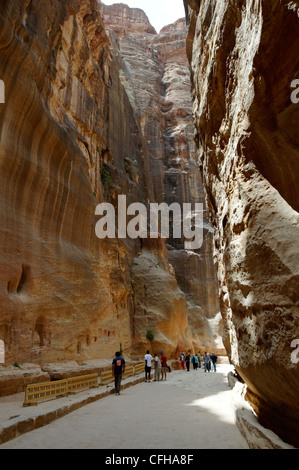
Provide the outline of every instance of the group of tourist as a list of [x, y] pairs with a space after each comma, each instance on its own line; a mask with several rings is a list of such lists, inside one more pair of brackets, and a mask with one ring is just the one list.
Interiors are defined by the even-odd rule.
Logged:
[[[148, 349], [144, 357], [145, 363], [145, 382], [151, 382], [151, 369], [154, 364], [154, 381], [159, 381], [161, 376], [161, 380], [166, 380], [166, 375], [170, 368], [168, 367], [167, 363], [167, 359], [163, 351], [160, 351], [160, 359], [156, 353], [153, 358], [149, 351]], [[125, 371], [126, 363], [120, 352], [116, 352], [114, 358], [112, 362], [112, 374], [114, 378], [115, 386], [115, 391], [116, 395], [120, 395], [120, 389], [122, 376]]]
[[[148, 349], [144, 357], [145, 361], [145, 382], [150, 382], [152, 365], [153, 367], [154, 365], [154, 381], [155, 381], [166, 380], [166, 375], [169, 370], [169, 368], [167, 364], [167, 358], [163, 352], [164, 351], [160, 351], [160, 359], [156, 352], [152, 358], [152, 356], [149, 352], [149, 350]], [[160, 376], [161, 374], [161, 378], [160, 380]]]
[[[154, 367], [154, 381], [166, 380], [167, 373], [170, 369], [167, 363], [167, 358], [162, 350], [160, 353], [160, 358], [156, 352], [153, 358], [148, 349], [144, 357], [145, 365], [145, 382], [147, 383], [151, 382], [151, 372]], [[214, 353], [210, 353], [205, 352], [203, 358], [200, 352], [191, 355], [188, 351], [186, 355], [183, 351], [179, 357], [183, 370], [190, 371], [190, 362], [192, 365], [194, 370], [200, 369], [203, 362], [205, 372], [213, 370], [216, 372], [217, 357]], [[116, 395], [120, 395], [120, 388], [122, 375], [125, 371], [125, 359], [122, 357], [120, 352], [116, 352], [112, 364], [112, 374], [115, 380], [115, 391]]]
[[216, 372], [217, 356], [213, 352], [209, 353], [205, 352], [203, 358], [202, 357], [200, 351], [196, 354], [192, 354], [192, 357], [189, 351], [186, 355], [183, 351], [182, 353], [181, 351], [179, 359], [183, 370], [190, 371], [190, 362], [192, 365], [194, 370], [200, 369], [203, 362], [204, 370], [205, 372], [213, 370]]

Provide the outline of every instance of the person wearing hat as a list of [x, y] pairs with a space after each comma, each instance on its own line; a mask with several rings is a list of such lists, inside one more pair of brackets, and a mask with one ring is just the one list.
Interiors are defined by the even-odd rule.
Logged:
[[167, 359], [163, 351], [160, 351], [161, 357], [161, 380], [163, 380], [163, 376], [165, 373], [165, 379], [166, 381], [167, 365]]

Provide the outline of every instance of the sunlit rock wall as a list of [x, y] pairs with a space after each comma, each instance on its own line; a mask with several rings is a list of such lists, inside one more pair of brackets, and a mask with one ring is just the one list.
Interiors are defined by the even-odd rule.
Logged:
[[[133, 202], [149, 203], [155, 199], [149, 148], [143, 134], [139, 117], [130, 102], [131, 97], [123, 83], [120, 58], [114, 52], [102, 22], [98, 4], [95, 0], [27, 1], [2, 1], [0, 8], [0, 61], [1, 79], [5, 84], [5, 103], [0, 106], [0, 201], [2, 220], [0, 231], [0, 295], [1, 301], [0, 322], [1, 356], [5, 366], [28, 363], [38, 364], [52, 371], [50, 363], [68, 362], [73, 371], [74, 364], [109, 358], [121, 347], [127, 358], [142, 356], [149, 345], [145, 337], [148, 328], [154, 328], [159, 348], [161, 344], [170, 357], [180, 348], [192, 347], [192, 335], [188, 334], [187, 301], [170, 266], [164, 240], [158, 240], [151, 246], [138, 239], [99, 240], [94, 233], [96, 224], [95, 207], [103, 201], [111, 202], [117, 210], [117, 195], [126, 194], [128, 205]], [[157, 303], [152, 283], [159, 284], [163, 287], [163, 302]], [[161, 265], [154, 278], [148, 267], [147, 254], [153, 262]], [[144, 287], [139, 285], [142, 278], [153, 295], [148, 295], [144, 309]], [[155, 31], [149, 25], [149, 33]], [[150, 315], [154, 309], [157, 316]]]
[[[95, 235], [95, 207], [102, 200], [114, 197], [114, 192], [120, 183], [132, 199], [147, 200], [148, 192], [141, 176], [141, 185], [127, 176], [123, 158], [134, 153], [141, 169], [147, 165], [137, 133], [132, 139], [132, 133], [137, 127], [126, 95], [118, 77], [118, 66], [113, 62], [96, 1], [77, 1], [54, 2], [39, 1], [23, 2], [15, 0], [2, 2], [0, 9], [1, 74], [6, 86], [6, 104], [1, 106], [0, 178], [1, 182], [0, 199], [2, 219], [0, 231], [1, 266], [0, 274], [1, 288], [0, 338], [4, 341], [6, 362], [30, 362], [60, 361], [72, 359], [80, 360], [111, 355], [121, 344], [128, 351], [132, 346], [130, 321], [131, 301], [131, 282], [130, 265], [137, 251], [136, 242], [100, 242]], [[103, 181], [103, 163], [109, 165], [111, 181]]]
[[[180, 19], [174, 23], [164, 27], [158, 34], [151, 26], [147, 17], [142, 10], [131, 8], [124, 4], [105, 5], [99, 1], [104, 23], [108, 32], [114, 52], [122, 62], [120, 77], [130, 99], [133, 109], [141, 124], [142, 132], [148, 146], [151, 176], [155, 201], [170, 204], [177, 201], [183, 208], [183, 203], [204, 203], [204, 243], [198, 251], [184, 250], [184, 240], [171, 237], [167, 240], [168, 258], [175, 271], [177, 281], [187, 300], [187, 323], [185, 327], [180, 326], [182, 336], [184, 333], [188, 343], [180, 342], [178, 348], [187, 349], [215, 350], [219, 354], [226, 354], [222, 341], [222, 319], [219, 313], [218, 285], [213, 259], [212, 228], [206, 215], [204, 191], [198, 161], [198, 152], [194, 142], [194, 127], [192, 115], [192, 102], [188, 59], [186, 53], [186, 38], [187, 30], [185, 18]], [[139, 303], [144, 309], [144, 300]]]

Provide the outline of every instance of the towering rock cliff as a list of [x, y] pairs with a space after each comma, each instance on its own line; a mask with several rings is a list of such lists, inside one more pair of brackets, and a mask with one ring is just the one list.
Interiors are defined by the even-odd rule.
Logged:
[[[136, 115], [141, 124], [142, 132], [148, 146], [151, 173], [155, 201], [170, 204], [177, 201], [181, 206], [186, 202], [206, 204], [198, 161], [198, 152], [194, 143], [194, 126], [192, 116], [192, 102], [191, 98], [189, 65], [186, 53], [186, 37], [187, 31], [185, 18], [180, 19], [173, 24], [166, 26], [157, 34], [142, 10], [130, 8], [123, 4], [107, 6], [99, 2], [104, 22], [110, 37], [114, 52], [122, 62], [120, 75]], [[218, 354], [226, 354], [221, 340], [222, 330], [222, 323], [219, 311], [218, 288], [212, 253], [212, 229], [206, 216], [204, 216], [204, 242], [202, 248], [196, 251], [184, 250], [184, 240], [170, 237], [167, 243], [169, 260], [175, 269], [176, 276], [180, 289], [184, 292], [188, 305], [188, 335], [195, 348], [214, 348]], [[144, 304], [149, 302], [147, 291], [145, 300], [143, 292], [139, 291], [136, 298], [136, 312], [144, 310]]]
[[[179, 201], [187, 200], [191, 193], [200, 199], [199, 178], [191, 135], [191, 119], [184, 105], [177, 104], [173, 84], [187, 81], [186, 58], [182, 56], [183, 42], [180, 47], [179, 66], [175, 66], [165, 38], [170, 30], [181, 37], [183, 23], [168, 28], [159, 37], [140, 10], [131, 10], [126, 18], [126, 31], [131, 27], [140, 33], [135, 45], [141, 44], [151, 52], [153, 71], [159, 75], [156, 82], [149, 71], [142, 77], [143, 89], [128, 79], [123, 57], [111, 43], [106, 32], [96, 0], [69, 0], [48, 2], [44, 0], [4, 0], [0, 7], [0, 77], [5, 83], [6, 101], [0, 108], [0, 203], [2, 218], [0, 230], [0, 295], [1, 299], [0, 336], [6, 364], [30, 362], [43, 366], [47, 363], [69, 361], [85, 362], [110, 357], [121, 345], [127, 358], [143, 354], [149, 343], [145, 337], [148, 328], [155, 332], [154, 347], [163, 347], [169, 356], [176, 354], [179, 349], [198, 347], [201, 332], [189, 328], [198, 313], [207, 338], [202, 337], [202, 344], [218, 345], [218, 325], [214, 328], [217, 300], [203, 301], [202, 290], [194, 280], [184, 278], [183, 265], [167, 252], [164, 239], [98, 239], [95, 233], [97, 205], [104, 201], [112, 203], [117, 209], [117, 195], [126, 194], [127, 203], [140, 202], [147, 206], [153, 200], [170, 200], [172, 188], [177, 184]], [[205, 257], [210, 263], [208, 251], [210, 240], [191, 263], [185, 252], [186, 264], [209, 274], [208, 286], [215, 281], [210, 267], [204, 270]], [[167, 56], [168, 70], [162, 81], [159, 62], [156, 58], [159, 54]], [[193, 306], [193, 321], [190, 316], [188, 289], [198, 296]], [[164, 115], [159, 104], [153, 114], [157, 95], [165, 107]], [[160, 187], [166, 188], [168, 198], [161, 198]], [[165, 142], [171, 151], [164, 153]], [[204, 306], [211, 321], [206, 320]], [[178, 273], [169, 262], [171, 257]], [[171, 107], [165, 91], [171, 96]], [[171, 118], [177, 123], [172, 129]], [[185, 69], [179, 69], [182, 59]]]
[[[95, 235], [95, 209], [97, 204], [109, 196], [112, 200], [120, 183], [129, 200], [148, 200], [150, 191], [149, 179], [146, 172], [147, 157], [142, 148], [142, 140], [126, 94], [118, 78], [118, 64], [112, 60], [108, 39], [95, 1], [76, 1], [54, 2], [36, 1], [24, 2], [18, 0], [1, 2], [1, 74], [6, 86], [6, 103], [1, 108], [1, 150], [1, 208], [2, 220], [0, 237], [1, 255], [1, 301], [0, 338], [5, 342], [5, 358], [7, 363], [28, 361], [42, 364], [47, 361], [80, 360], [109, 356], [122, 343], [127, 350], [132, 348], [130, 314], [132, 307], [130, 266], [139, 247], [138, 243], [131, 240], [99, 241]], [[126, 155], [136, 155], [140, 184], [128, 176], [124, 164]]]
[[298, 76], [299, 2], [275, 1], [262, 2], [253, 0], [229, 1], [189, 0], [185, 2], [189, 26], [187, 49], [190, 65], [194, 104], [193, 109], [196, 131], [196, 141], [201, 154], [201, 165], [210, 218], [215, 231], [215, 254], [217, 259], [221, 309], [224, 321], [225, 345], [238, 372], [248, 386], [247, 396], [262, 423], [276, 432], [289, 443], [299, 446], [298, 365], [292, 358], [292, 341], [299, 336], [298, 286], [299, 246], [298, 192], [297, 188], [299, 145], [298, 139], [299, 119], [299, 105], [291, 101], [292, 83]]

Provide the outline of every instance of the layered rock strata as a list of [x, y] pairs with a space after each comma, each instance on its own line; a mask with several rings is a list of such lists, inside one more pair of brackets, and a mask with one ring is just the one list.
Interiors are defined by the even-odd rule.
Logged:
[[[49, 361], [80, 360], [109, 356], [122, 345], [128, 351], [132, 347], [130, 318], [131, 306], [131, 281], [130, 266], [139, 246], [137, 241], [98, 240], [95, 235], [95, 207], [101, 200], [115, 199], [118, 189], [127, 193], [129, 202], [136, 199], [147, 200], [149, 187], [142, 140], [126, 94], [118, 78], [118, 64], [112, 60], [108, 39], [95, 1], [39, 2], [22, 2], [16, 1], [1, 3], [1, 73], [6, 85], [6, 104], [0, 108], [1, 143], [0, 147], [1, 165], [1, 211], [3, 219], [0, 236], [1, 256], [1, 305], [0, 336], [5, 342], [5, 362], [35, 362], [41, 364]], [[140, 182], [128, 176], [124, 165], [125, 156], [136, 154]]]
[[[154, 120], [146, 119], [136, 111], [132, 97], [123, 77], [123, 61], [112, 46], [105, 30], [97, 0], [29, 1], [2, 1], [0, 9], [0, 61], [1, 79], [5, 84], [6, 99], [0, 110], [0, 182], [0, 201], [2, 217], [0, 232], [1, 265], [0, 278], [1, 315], [0, 320], [1, 357], [5, 357], [5, 364], [32, 364], [16, 371], [25, 377], [33, 364], [39, 364], [45, 371], [52, 370], [51, 363], [63, 362], [74, 370], [74, 361], [85, 370], [99, 367], [94, 361], [113, 356], [115, 351], [122, 348], [127, 358], [144, 354], [144, 349], [150, 345], [144, 337], [148, 328], [154, 329], [158, 348], [163, 347], [169, 357], [180, 349], [193, 348], [198, 333], [190, 331], [187, 299], [169, 262], [168, 253], [163, 240], [118, 239], [100, 240], [95, 236], [96, 206], [103, 201], [112, 203], [117, 208], [117, 195], [126, 194], [127, 203], [140, 202], [146, 205], [157, 199], [159, 170], [152, 177], [154, 157], [159, 169], [162, 163], [153, 151], [155, 133], [148, 139], [148, 127], [154, 125]], [[134, 26], [144, 34], [143, 15], [132, 10]], [[148, 22], [146, 34], [156, 37], [155, 32]], [[163, 289], [163, 298], [157, 298], [156, 287]], [[170, 113], [167, 119], [169, 133], [171, 133]], [[161, 120], [161, 109], [157, 110], [156, 118]], [[177, 179], [184, 179], [177, 171]]]
[[225, 346], [239, 374], [247, 384], [247, 397], [257, 414], [261, 423], [273, 430], [289, 443], [299, 446], [298, 363], [292, 359], [292, 342], [299, 334], [298, 283], [299, 225], [297, 184], [299, 145], [298, 139], [299, 119], [299, 105], [291, 101], [291, 85], [298, 76], [299, 65], [297, 52], [299, 35], [298, 2], [220, 1], [185, 1], [189, 27], [187, 45], [193, 93], [193, 110], [196, 129], [196, 141], [201, 153], [202, 171], [210, 219], [215, 231], [215, 255], [217, 259], [221, 310], [224, 321]]
[[[155, 201], [170, 204], [177, 202], [182, 207], [184, 203], [203, 203], [205, 208], [205, 197], [198, 162], [198, 153], [193, 139], [194, 131], [190, 85], [189, 63], [186, 53], [186, 22], [184, 17], [173, 24], [164, 27], [159, 34], [152, 28], [147, 17], [142, 10], [130, 8], [122, 3], [108, 6], [99, 1], [104, 23], [109, 35], [114, 52], [122, 63], [120, 77], [127, 92], [136, 115], [141, 124], [142, 133], [148, 145], [151, 174]], [[212, 253], [212, 229], [204, 212], [204, 243], [200, 250], [184, 250], [184, 240], [171, 237], [167, 240], [168, 258], [175, 271], [177, 282], [187, 301], [187, 333], [191, 346], [197, 349], [214, 349], [219, 354], [226, 354], [221, 338], [222, 330], [222, 321], [219, 311], [218, 288]], [[135, 312], [144, 311], [144, 305], [150, 301], [140, 290], [136, 298]], [[144, 281], [138, 278], [137, 283]]]

